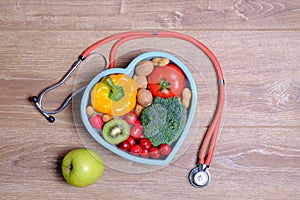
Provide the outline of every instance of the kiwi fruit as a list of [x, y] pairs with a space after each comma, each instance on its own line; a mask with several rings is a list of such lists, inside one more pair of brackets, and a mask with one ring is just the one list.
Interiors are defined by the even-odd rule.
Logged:
[[117, 145], [122, 142], [126, 140], [129, 137], [130, 133], [130, 127], [128, 123], [124, 120], [119, 118], [115, 118], [104, 124], [102, 132], [103, 136], [104, 139], [108, 142], [112, 144]]

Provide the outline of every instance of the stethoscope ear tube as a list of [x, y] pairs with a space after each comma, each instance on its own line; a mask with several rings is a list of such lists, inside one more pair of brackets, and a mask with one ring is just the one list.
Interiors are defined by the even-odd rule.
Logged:
[[53, 111], [48, 111], [44, 109], [43, 109], [42, 105], [43, 97], [49, 92], [65, 83], [65, 82], [71, 75], [74, 71], [84, 59], [81, 55], [74, 63], [71, 68], [60, 81], [50, 86], [43, 90], [39, 96], [40, 97], [35, 96], [31, 97], [31, 99], [36, 107], [45, 118], [51, 123], [52, 123], [56, 120], [55, 119], [52, 115], [52, 114], [56, 114], [64, 110], [65, 108], [69, 103], [75, 95], [76, 95], [84, 89], [85, 89], [85, 87], [80, 89], [77, 91], [68, 96], [63, 103], [59, 108]]

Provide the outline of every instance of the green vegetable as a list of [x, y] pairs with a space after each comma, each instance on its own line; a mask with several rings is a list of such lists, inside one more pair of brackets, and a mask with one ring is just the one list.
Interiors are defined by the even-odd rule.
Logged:
[[187, 111], [184, 105], [180, 103], [178, 99], [173, 97], [165, 98], [155, 97], [151, 105], [145, 108], [142, 112], [140, 121], [143, 126], [143, 130], [144, 134], [151, 142], [153, 146], [157, 146], [164, 143], [171, 144], [178, 139], [182, 132], [184, 128], [186, 122], [187, 116]]

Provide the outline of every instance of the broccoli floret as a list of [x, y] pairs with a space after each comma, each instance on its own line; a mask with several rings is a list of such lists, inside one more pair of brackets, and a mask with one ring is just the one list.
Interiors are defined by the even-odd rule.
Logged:
[[141, 122], [143, 126], [143, 130], [145, 135], [147, 135], [147, 137], [151, 137], [159, 133], [160, 129], [160, 127], [162, 127], [166, 124], [167, 116], [168, 115], [167, 111], [162, 105], [158, 104], [152, 104], [152, 106], [151, 106], [146, 109], [145, 109], [141, 115]]
[[165, 98], [155, 97], [152, 104], [143, 110], [141, 114], [141, 122], [143, 126], [145, 136], [148, 137], [151, 142], [154, 146], [157, 146], [164, 143], [171, 144], [178, 139], [182, 132], [184, 128], [186, 122], [187, 114], [186, 108], [179, 102], [177, 98]]

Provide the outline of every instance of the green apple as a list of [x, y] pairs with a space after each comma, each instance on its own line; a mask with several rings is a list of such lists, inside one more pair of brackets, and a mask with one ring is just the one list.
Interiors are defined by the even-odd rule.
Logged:
[[102, 160], [99, 154], [96, 152], [92, 150], [84, 148], [79, 148], [74, 150], [73, 150], [66, 154], [63, 160], [62, 165], [62, 173], [66, 181], [70, 184], [77, 187], [86, 187], [93, 184], [102, 176], [104, 169], [104, 165]]

